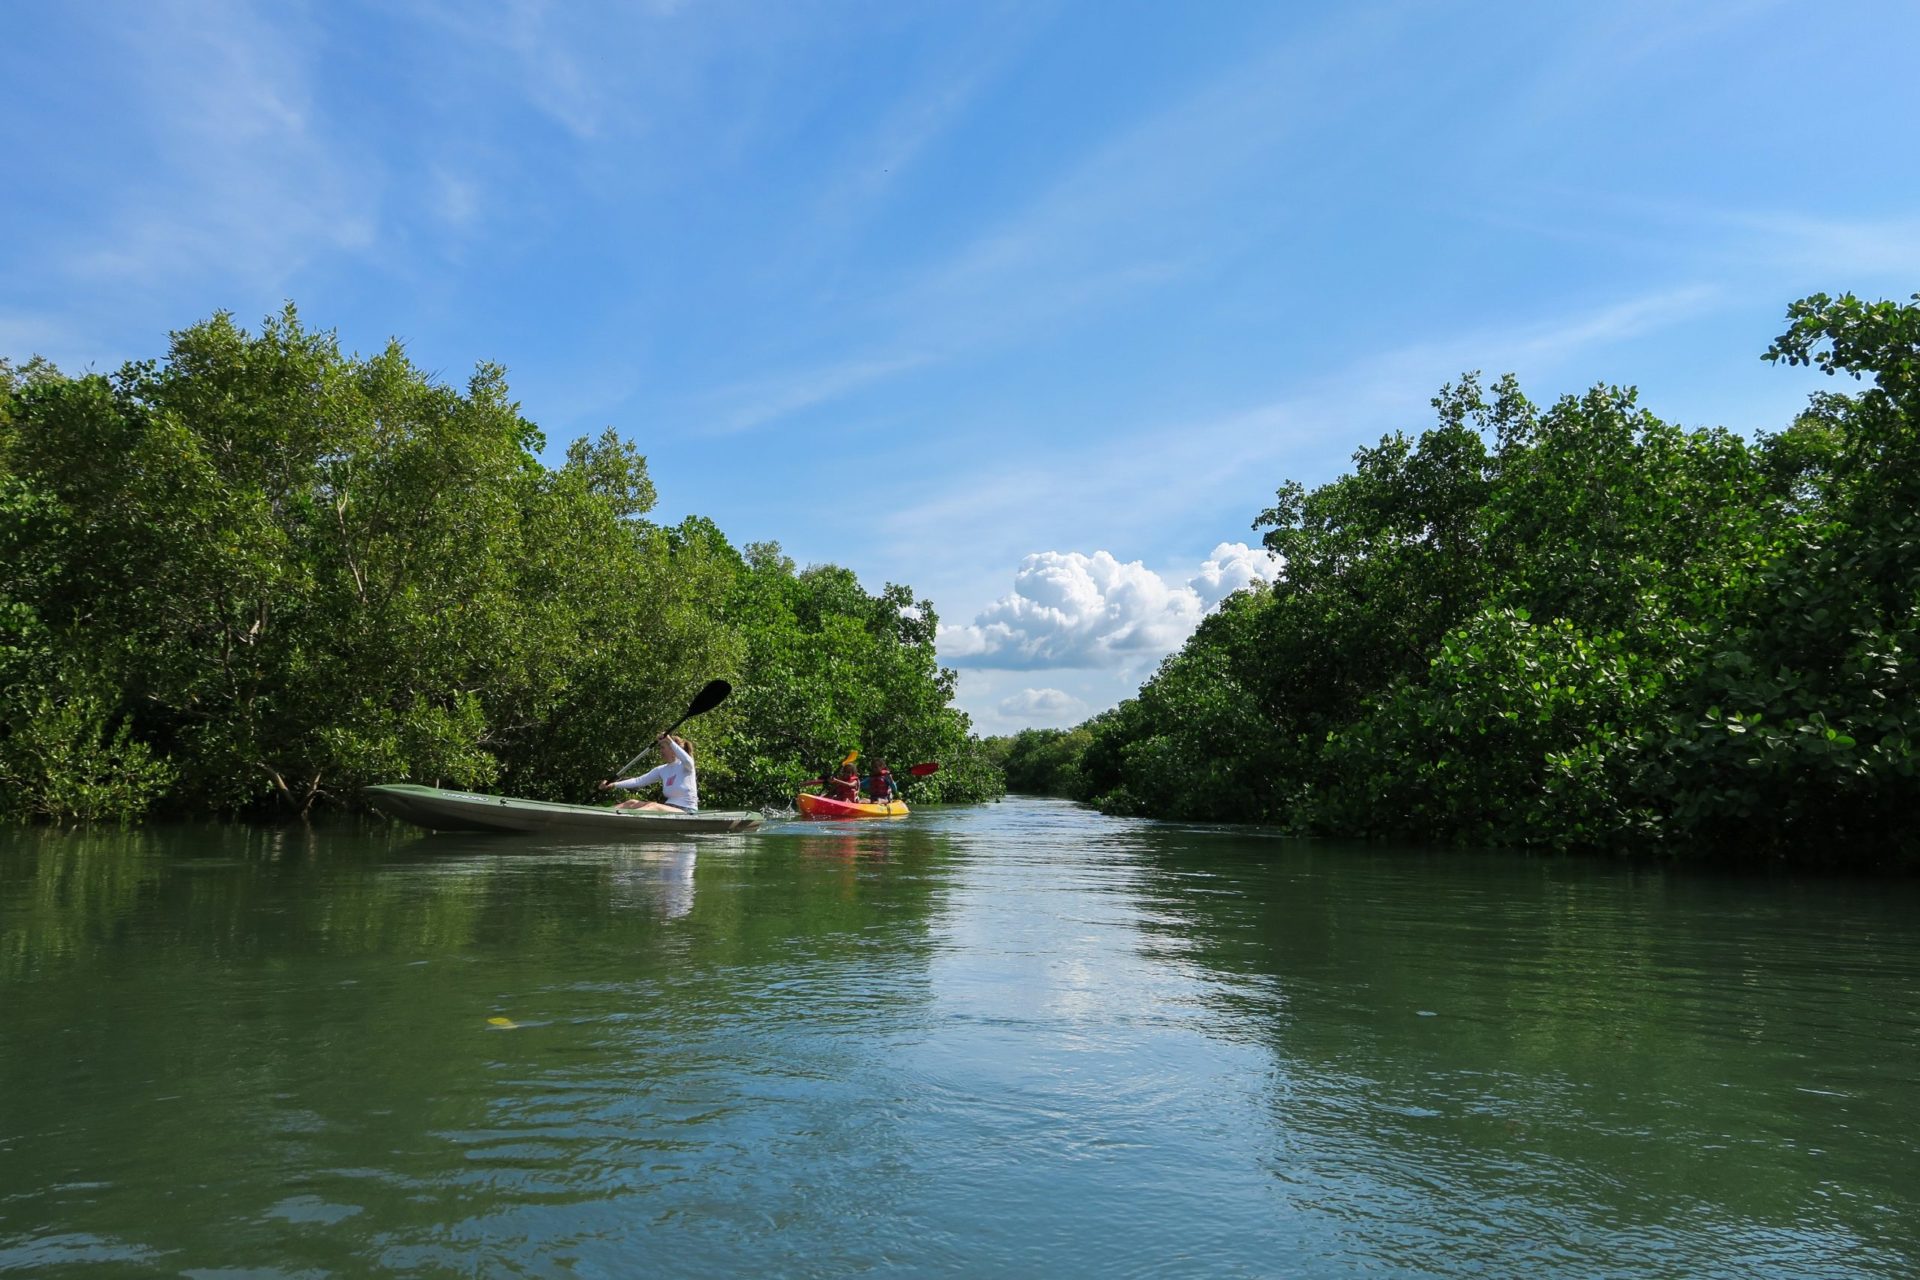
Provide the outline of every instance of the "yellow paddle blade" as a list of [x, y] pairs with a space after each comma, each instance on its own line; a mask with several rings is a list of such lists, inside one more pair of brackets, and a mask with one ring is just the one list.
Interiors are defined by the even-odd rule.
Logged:
[[858, 758], [859, 752], [857, 750], [849, 752], [845, 758], [841, 761], [841, 765], [844, 766], [852, 763]]

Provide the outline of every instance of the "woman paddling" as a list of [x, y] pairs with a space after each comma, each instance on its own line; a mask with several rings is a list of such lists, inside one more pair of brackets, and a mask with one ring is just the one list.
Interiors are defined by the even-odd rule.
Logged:
[[622, 780], [600, 782], [600, 789], [632, 790], [659, 783], [665, 803], [635, 799], [621, 801], [615, 808], [625, 810], [695, 813], [698, 809], [697, 777], [694, 760], [687, 742], [677, 735], [664, 734], [657, 740], [662, 763], [642, 775]]

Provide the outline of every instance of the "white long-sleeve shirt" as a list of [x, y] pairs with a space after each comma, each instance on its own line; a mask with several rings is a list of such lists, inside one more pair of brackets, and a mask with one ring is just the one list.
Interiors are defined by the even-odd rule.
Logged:
[[697, 777], [693, 757], [673, 739], [668, 739], [665, 746], [674, 759], [661, 764], [639, 776], [614, 782], [612, 786], [617, 789], [633, 790], [656, 783], [661, 785], [665, 802], [690, 812], [698, 812]]

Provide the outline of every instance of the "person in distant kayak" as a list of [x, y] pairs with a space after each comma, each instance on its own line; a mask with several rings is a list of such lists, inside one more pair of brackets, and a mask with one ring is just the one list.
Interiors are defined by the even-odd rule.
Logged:
[[837, 773], [826, 779], [827, 793], [834, 799], [856, 804], [860, 798], [860, 778], [852, 760], [844, 762]]
[[872, 802], [882, 804], [889, 803], [896, 798], [896, 789], [889, 769], [884, 761], [877, 761], [872, 775], [867, 780], [867, 789]]
[[636, 790], [657, 783], [661, 786], [664, 803], [637, 799], [622, 800], [615, 808], [625, 810], [695, 813], [698, 809], [697, 774], [694, 760], [687, 742], [677, 735], [663, 735], [657, 740], [662, 763], [644, 774], [631, 778], [600, 783], [600, 789]]

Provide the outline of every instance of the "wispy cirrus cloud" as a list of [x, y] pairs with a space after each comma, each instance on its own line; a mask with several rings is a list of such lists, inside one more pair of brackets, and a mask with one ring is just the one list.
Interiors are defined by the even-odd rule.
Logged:
[[177, 3], [147, 6], [117, 14], [111, 41], [122, 48], [130, 73], [121, 83], [149, 159], [118, 171], [112, 201], [92, 224], [75, 228], [61, 259], [67, 275], [89, 283], [154, 287], [185, 279], [225, 278], [254, 294], [272, 293], [318, 254], [364, 252], [375, 240], [381, 200], [380, 167], [330, 130], [314, 84], [315, 52], [324, 43], [310, 26], [289, 12], [267, 17], [239, 5], [213, 11]]
[[844, 247], [846, 235], [870, 219], [889, 192], [910, 181], [928, 153], [957, 128], [1044, 26], [1049, 16], [1044, 5], [1002, 5], [976, 33], [916, 72], [903, 92], [885, 99], [868, 127], [854, 131], [852, 142], [823, 181], [807, 215], [796, 223], [800, 233], [816, 246]]
[[[741, 382], [776, 381], [798, 389], [786, 406], [780, 393], [764, 398], [764, 411], [737, 415], [735, 430], [763, 425], [886, 379], [1013, 344], [1037, 332], [1053, 332], [1081, 317], [1109, 313], [1245, 248], [1262, 234], [1255, 223], [1228, 234], [1213, 217], [1217, 203], [1264, 172], [1260, 157], [1364, 93], [1350, 72], [1394, 21], [1391, 15], [1359, 14], [1329, 23], [1308, 37], [1259, 54], [1168, 108], [1127, 124], [1008, 212], [914, 267], [897, 273], [819, 343], [834, 353], [772, 379], [752, 375]], [[910, 156], [954, 121], [1007, 55], [1003, 49], [931, 96], [883, 147]], [[870, 165], [861, 164], [833, 190], [827, 208], [837, 208], [872, 195], [881, 185]]]
[[[453, 37], [464, 49], [478, 55], [475, 61], [501, 86], [526, 101], [577, 140], [591, 140], [601, 132], [613, 103], [612, 85], [595, 72], [586, 56], [590, 47], [570, 25], [574, 7], [543, 0], [481, 0], [459, 3], [424, 0], [409, 7], [415, 15]], [[647, 5], [644, 11], [665, 16], [680, 6]]]
[[926, 356], [900, 355], [854, 360], [838, 365], [801, 370], [715, 391], [706, 396], [706, 408], [694, 412], [706, 435], [733, 435], [834, 400], [927, 363]]
[[[1218, 241], [1217, 202], [1261, 177], [1278, 149], [1364, 96], [1368, 90], [1354, 73], [1372, 60], [1403, 19], [1392, 8], [1348, 13], [1247, 58], [1169, 107], [1134, 121], [1051, 182], [1030, 201], [924, 274], [911, 291], [911, 298], [1002, 297], [1012, 284], [1023, 294], [1064, 287], [1084, 290], [1084, 281], [1130, 273], [1142, 263], [1190, 260], [1199, 249], [1195, 235], [1206, 229], [1209, 256], [1238, 248], [1233, 238]], [[1262, 223], [1283, 211], [1269, 210], [1245, 224], [1244, 235], [1258, 237]]]
[[1439, 339], [1411, 343], [1366, 358], [1345, 372], [1348, 379], [1365, 377], [1369, 384], [1391, 386], [1402, 396], [1422, 383], [1432, 389], [1461, 371], [1472, 368], [1549, 370], [1583, 352], [1600, 349], [1678, 325], [1705, 312], [1724, 299], [1724, 289], [1709, 283], [1691, 283], [1657, 290], [1572, 313], [1499, 328], [1484, 327]]
[[1362, 443], [1392, 429], [1419, 430], [1428, 424], [1427, 402], [1438, 387], [1474, 367], [1545, 375], [1603, 349], [1690, 322], [1720, 302], [1713, 287], [1686, 285], [1515, 325], [1471, 329], [1440, 339], [1408, 342], [1361, 356], [1248, 404], [1209, 414], [1140, 420], [1078, 450], [1069, 465], [1008, 468], [1001, 459], [946, 470], [900, 485], [898, 505], [881, 519], [888, 537], [918, 559], [937, 562], [956, 547], [1019, 555], [1006, 544], [1016, 530], [1035, 538], [1090, 536], [1111, 546], [1199, 510], [1225, 511], [1234, 525], [1249, 521], [1281, 479], [1327, 468]]
[[1761, 269], [1790, 270], [1801, 276], [1815, 275], [1844, 282], [1862, 277], [1906, 276], [1920, 279], [1920, 216], [1895, 216], [1880, 218], [1847, 218], [1783, 211], [1751, 210], [1718, 210], [1696, 216], [1695, 224], [1704, 223], [1725, 238], [1724, 254], [1732, 263]]
[[[733, 430], [763, 426], [869, 388], [1070, 328], [1086, 317], [1106, 317], [1250, 253], [1271, 253], [1293, 206], [1267, 184], [1281, 156], [1302, 169], [1302, 205], [1314, 190], [1337, 190], [1379, 157], [1365, 148], [1321, 149], [1316, 140], [1361, 115], [1370, 117], [1368, 144], [1394, 158], [1407, 147], [1460, 148], [1464, 163], [1489, 171], [1512, 166], [1549, 143], [1560, 120], [1597, 109], [1622, 74], [1685, 57], [1778, 5], [1777, 0], [1731, 0], [1697, 6], [1682, 23], [1649, 23], [1657, 4], [1583, 19], [1545, 47], [1472, 130], [1428, 124], [1421, 98], [1381, 112], [1371, 77], [1388, 49], [1423, 38], [1427, 20], [1415, 6], [1385, 6], [1341, 15], [1253, 53], [1168, 105], [1127, 121], [1010, 207], [935, 251], [922, 264], [899, 271], [818, 338], [815, 362], [788, 360], [785, 374], [740, 376], [741, 384], [785, 382], [799, 389], [788, 405], [775, 393]], [[1726, 288], [1719, 244], [1704, 234], [1688, 252], [1694, 264], [1642, 296], [1590, 315], [1593, 333], [1511, 333], [1513, 360], [1547, 361], [1547, 345], [1603, 344], [1699, 310]], [[1786, 215], [1751, 220], [1752, 257], [1789, 255], [1815, 262], [1899, 270], [1914, 253], [1909, 223], [1823, 223]], [[932, 86], [874, 150], [878, 166], [850, 168], [826, 203], [858, 205], [884, 186], [890, 153], [912, 157], [956, 120], [997, 71], [988, 59], [987, 69]], [[1573, 219], [1533, 228], [1542, 236], [1621, 235]], [[1454, 356], [1455, 367], [1507, 366], [1483, 347]], [[1224, 223], [1222, 206], [1242, 207], [1245, 217]], [[1526, 185], [1524, 172], [1499, 186]]]

